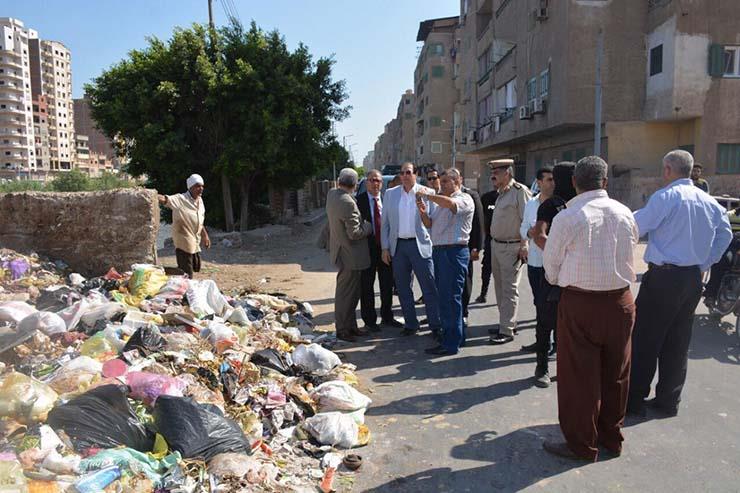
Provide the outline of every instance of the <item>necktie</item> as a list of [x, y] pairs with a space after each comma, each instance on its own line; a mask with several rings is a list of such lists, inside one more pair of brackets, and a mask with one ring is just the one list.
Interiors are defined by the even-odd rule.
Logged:
[[374, 197], [374, 228], [375, 240], [378, 245], [380, 245], [381, 225], [381, 214], [379, 206], [379, 199], [376, 197]]

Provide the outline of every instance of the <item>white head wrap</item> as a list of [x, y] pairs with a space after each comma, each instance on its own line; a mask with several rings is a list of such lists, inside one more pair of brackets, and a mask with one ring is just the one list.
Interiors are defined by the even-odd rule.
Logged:
[[197, 184], [204, 185], [204, 181], [202, 177], [198, 174], [192, 174], [187, 180], [187, 186], [188, 190]]

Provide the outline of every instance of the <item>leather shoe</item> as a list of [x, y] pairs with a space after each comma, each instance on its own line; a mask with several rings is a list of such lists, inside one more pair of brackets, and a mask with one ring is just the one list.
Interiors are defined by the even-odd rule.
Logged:
[[370, 333], [366, 330], [358, 328], [355, 328], [350, 331], [351, 334], [355, 336], [362, 337], [368, 336], [369, 334]]
[[536, 342], [529, 345], [525, 345], [521, 346], [521, 351], [527, 353], [532, 353], [536, 352], [537, 348], [537, 344]]
[[645, 401], [645, 405], [660, 415], [667, 417], [673, 417], [677, 416], [678, 412], [678, 406], [666, 406], [661, 403], [655, 398], [649, 400]]
[[428, 318], [424, 318], [420, 320], [419, 324], [422, 325], [428, 325]]
[[480, 295], [475, 299], [475, 303], [486, 303], [487, 299], [486, 300], [486, 296], [482, 295]]
[[381, 330], [380, 326], [377, 324], [365, 324], [365, 328], [370, 332], [380, 332]]
[[416, 334], [417, 332], [417, 330], [408, 328], [404, 328], [401, 333], [402, 336], [411, 336]]
[[606, 459], [610, 459], [617, 458], [621, 456], [622, 451], [621, 449], [617, 450], [614, 450], [603, 445], [600, 445], [600, 450], [599, 455], [606, 458]]
[[566, 442], [557, 442], [549, 440], [545, 440], [543, 443], [543, 448], [548, 452], [554, 455], [572, 460], [576, 460], [592, 462], [596, 459], [583, 457], [579, 456], [572, 451], [569, 447]]
[[399, 328], [403, 328], [403, 323], [398, 320], [394, 318], [390, 318], [392, 319], [387, 319], [382, 321], [382, 324], [389, 327]]
[[647, 413], [646, 409], [645, 402], [641, 400], [640, 402], [628, 401], [626, 410], [626, 414], [629, 415], [643, 418], [646, 417]]
[[357, 339], [352, 333], [348, 332], [337, 332], [336, 335], [337, 339], [339, 339], [348, 342], [355, 342], [358, 340]]
[[499, 333], [494, 335], [489, 338], [489, 343], [493, 345], [500, 345], [512, 342], [514, 339], [514, 337], [509, 335]]
[[449, 351], [442, 346], [437, 346], [433, 348], [424, 349], [426, 354], [441, 356], [454, 355], [458, 353]]

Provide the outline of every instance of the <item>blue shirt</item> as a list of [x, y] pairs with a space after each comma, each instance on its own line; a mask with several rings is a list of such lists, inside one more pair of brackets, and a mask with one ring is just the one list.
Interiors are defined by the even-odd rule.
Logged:
[[702, 271], [706, 271], [719, 260], [732, 240], [732, 234], [726, 211], [717, 201], [700, 189], [694, 186], [690, 178], [676, 180], [653, 194], [645, 207], [634, 213], [641, 237], [648, 235], [648, 244], [644, 260], [657, 265], [670, 264], [681, 266], [700, 266]]

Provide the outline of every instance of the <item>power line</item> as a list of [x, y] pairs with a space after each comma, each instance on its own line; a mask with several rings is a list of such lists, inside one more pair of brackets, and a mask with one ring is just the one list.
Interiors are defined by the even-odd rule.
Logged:
[[229, 3], [234, 17], [236, 18], [240, 25], [242, 23], [238, 10], [235, 3], [234, 4], [234, 0], [227, 0], [227, 3]]

